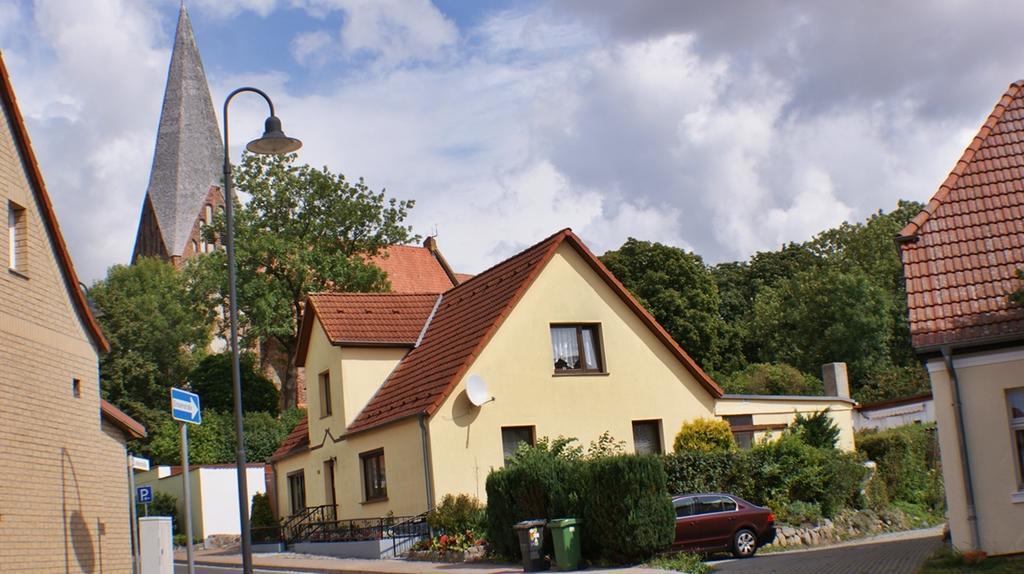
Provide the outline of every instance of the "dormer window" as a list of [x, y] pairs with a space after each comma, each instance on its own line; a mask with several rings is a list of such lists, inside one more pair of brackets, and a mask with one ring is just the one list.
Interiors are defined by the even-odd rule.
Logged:
[[582, 324], [578, 325], [552, 325], [550, 329], [555, 374], [604, 373], [603, 359], [600, 341], [600, 326], [596, 324]]

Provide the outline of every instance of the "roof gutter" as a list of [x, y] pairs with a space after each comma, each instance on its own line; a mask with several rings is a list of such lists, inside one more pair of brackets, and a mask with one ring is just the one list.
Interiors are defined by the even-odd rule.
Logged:
[[427, 505], [426, 511], [430, 512], [434, 506], [434, 498], [431, 467], [430, 460], [429, 437], [429, 432], [426, 423], [426, 413], [420, 413], [418, 419], [421, 432], [422, 444], [423, 467], [425, 488]]
[[953, 348], [946, 346], [941, 349], [945, 366], [953, 387], [956, 424], [958, 433], [957, 438], [961, 460], [961, 470], [964, 477], [966, 489], [966, 498], [967, 520], [971, 527], [972, 541], [972, 548], [979, 550], [981, 545], [979, 524], [975, 502], [974, 487], [965, 426], [963, 422], [963, 413], [959, 379], [953, 361]]

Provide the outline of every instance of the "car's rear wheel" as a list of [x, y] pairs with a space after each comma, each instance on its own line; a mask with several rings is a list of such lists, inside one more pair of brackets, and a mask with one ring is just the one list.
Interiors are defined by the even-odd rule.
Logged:
[[748, 558], [755, 555], [757, 548], [757, 537], [753, 531], [744, 528], [736, 532], [733, 537], [732, 553], [737, 558]]

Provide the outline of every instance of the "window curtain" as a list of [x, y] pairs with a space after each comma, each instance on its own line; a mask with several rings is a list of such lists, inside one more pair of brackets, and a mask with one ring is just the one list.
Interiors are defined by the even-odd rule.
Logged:
[[595, 338], [595, 329], [591, 328], [584, 328], [582, 331], [582, 337], [584, 349], [584, 357], [586, 369], [591, 370], [599, 370], [597, 359], [596, 345]]
[[551, 327], [551, 337], [555, 369], [574, 369], [579, 368], [579, 353], [576, 327]]

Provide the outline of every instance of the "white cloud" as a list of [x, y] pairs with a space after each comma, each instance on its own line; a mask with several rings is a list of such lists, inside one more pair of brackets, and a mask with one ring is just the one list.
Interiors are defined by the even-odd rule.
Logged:
[[194, 6], [211, 15], [218, 18], [228, 18], [236, 15], [244, 11], [251, 11], [261, 16], [266, 17], [279, 6], [277, 0], [192, 0], [186, 5], [190, 7]]
[[320, 66], [327, 62], [329, 58], [328, 51], [334, 41], [330, 33], [319, 29], [318, 31], [308, 32], [300, 34], [294, 38], [291, 44], [291, 52], [294, 59], [301, 65], [316, 67]]
[[342, 51], [345, 56], [372, 55], [381, 65], [392, 66], [408, 61], [429, 61], [437, 59], [458, 41], [458, 30], [454, 23], [450, 20], [428, 0], [303, 0], [302, 4], [313, 13], [323, 14], [338, 10], [344, 11], [344, 21], [339, 34]]

